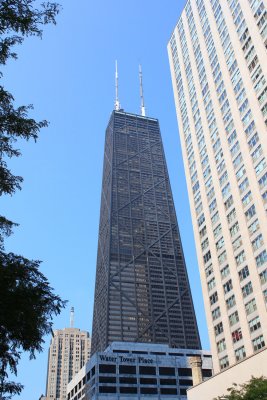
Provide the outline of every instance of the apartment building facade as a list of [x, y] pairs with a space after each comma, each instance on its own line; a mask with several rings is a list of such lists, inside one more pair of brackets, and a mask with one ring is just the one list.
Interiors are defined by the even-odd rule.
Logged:
[[189, 0], [186, 4], [168, 43], [168, 50], [176, 108], [197, 252], [210, 340], [215, 372], [219, 372], [264, 348], [267, 342], [267, 214], [267, 54], [267, 19], [266, 2], [259, 0]]

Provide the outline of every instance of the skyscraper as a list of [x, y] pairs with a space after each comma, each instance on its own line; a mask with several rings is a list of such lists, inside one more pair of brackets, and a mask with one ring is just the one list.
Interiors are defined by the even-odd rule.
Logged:
[[266, 219], [267, 201], [267, 135], [267, 66], [266, 49], [267, 45], [266, 2], [249, 0], [188, 0], [168, 44], [169, 57], [185, 168], [206, 312], [215, 373], [263, 349], [267, 342], [267, 253], [266, 249], [267, 239]]
[[144, 106], [142, 102], [142, 115], [129, 114], [120, 109], [116, 99], [116, 109], [112, 112], [106, 132], [98, 247], [92, 341], [92, 353], [105, 350], [108, 345], [115, 341], [165, 343], [173, 347], [200, 349], [200, 342], [176, 217], [161, 137], [158, 120], [144, 116]]
[[46, 395], [45, 399], [50, 400], [67, 400], [67, 385], [71, 380], [87, 362], [90, 356], [91, 348], [91, 339], [88, 332], [84, 331], [80, 331], [80, 329], [72, 327], [53, 331], [53, 335], [50, 346], [49, 352], [47, 376]]

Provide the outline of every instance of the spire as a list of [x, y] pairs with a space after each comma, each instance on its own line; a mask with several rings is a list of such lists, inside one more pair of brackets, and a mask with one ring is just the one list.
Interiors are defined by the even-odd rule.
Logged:
[[146, 115], [145, 107], [144, 102], [143, 88], [142, 75], [142, 69], [140, 63], [139, 66], [139, 72], [140, 88], [141, 105], [140, 110], [141, 108], [141, 115], [144, 116]]
[[118, 96], [118, 72], [117, 59], [115, 62], [115, 109], [116, 111], [120, 110], [121, 107], [120, 104]]
[[70, 316], [70, 327], [73, 328], [74, 328], [74, 307], [71, 307]]

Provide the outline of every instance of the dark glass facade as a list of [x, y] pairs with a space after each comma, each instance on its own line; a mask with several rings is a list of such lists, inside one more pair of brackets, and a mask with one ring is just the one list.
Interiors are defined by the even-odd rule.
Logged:
[[197, 349], [201, 347], [186, 269], [162, 142], [158, 120], [119, 111], [113, 111], [106, 132], [102, 187], [96, 279], [92, 342], [92, 353], [103, 350], [113, 341], [165, 343], [172, 347]]

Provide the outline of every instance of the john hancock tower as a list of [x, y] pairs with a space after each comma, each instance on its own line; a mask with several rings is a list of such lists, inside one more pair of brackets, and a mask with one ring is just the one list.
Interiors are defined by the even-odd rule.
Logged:
[[140, 115], [128, 113], [121, 109], [116, 97], [115, 109], [112, 113], [106, 130], [103, 172], [96, 276], [92, 342], [92, 354], [97, 351], [103, 351], [112, 341], [135, 342], [164, 343], [177, 348], [200, 349], [201, 347], [179, 231], [158, 120], [146, 116], [143, 102]]

